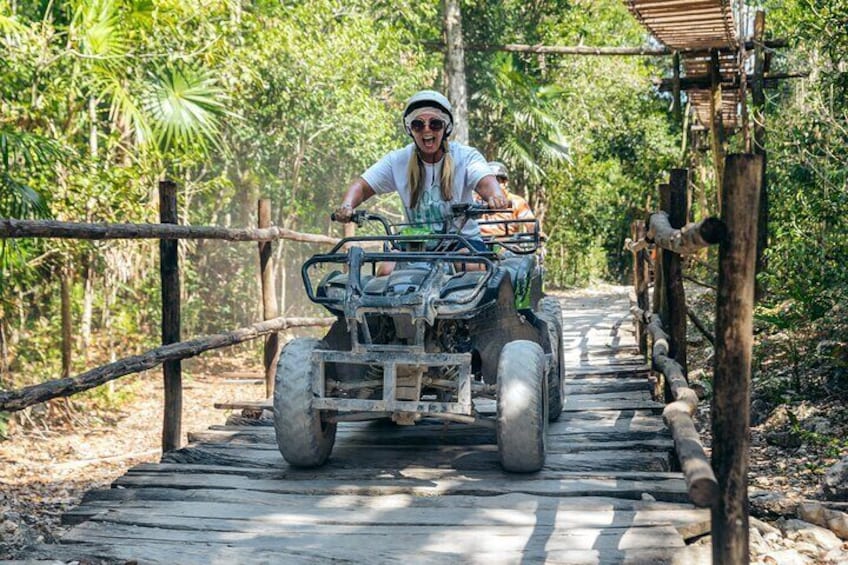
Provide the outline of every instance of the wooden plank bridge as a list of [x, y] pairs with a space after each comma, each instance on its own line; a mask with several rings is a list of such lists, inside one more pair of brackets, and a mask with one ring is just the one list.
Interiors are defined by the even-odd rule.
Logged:
[[108, 489], [89, 492], [81, 506], [65, 515], [65, 522], [74, 525], [58, 544], [39, 547], [40, 556], [63, 559], [183, 563], [395, 563], [487, 562], [492, 563], [693, 563], [678, 528], [709, 520], [709, 511], [689, 505], [683, 474], [673, 471], [673, 442], [661, 418], [662, 404], [652, 401], [647, 367], [636, 349], [626, 288], [610, 287], [605, 292], [563, 299], [568, 386], [564, 415], [549, 427], [549, 450], [545, 469], [530, 475], [507, 474], [499, 469], [494, 430], [485, 427], [427, 422], [409, 428], [374, 422], [341, 424], [330, 464], [314, 471], [289, 468], [279, 454], [270, 421], [217, 426], [189, 435], [190, 445], [165, 455], [160, 463], [137, 465]]

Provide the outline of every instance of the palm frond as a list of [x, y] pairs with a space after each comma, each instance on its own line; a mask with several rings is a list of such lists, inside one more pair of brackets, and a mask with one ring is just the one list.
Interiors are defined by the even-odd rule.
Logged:
[[6, 174], [20, 166], [31, 168], [43, 167], [52, 168], [55, 162], [70, 159], [71, 153], [58, 142], [40, 135], [27, 132], [17, 131], [6, 125], [1, 125], [0, 130], [0, 170]]
[[151, 74], [148, 92], [144, 96], [143, 108], [151, 118], [151, 127], [162, 151], [166, 151], [173, 147], [196, 144], [206, 151], [208, 144], [218, 146], [220, 139], [220, 116], [231, 115], [226, 109], [225, 102], [226, 98], [224, 90], [218, 86], [213, 76], [208, 72], [181, 65], [169, 65], [157, 74]]
[[19, 219], [30, 218], [46, 218], [50, 216], [50, 211], [45, 198], [35, 190], [29, 186], [20, 182], [4, 171], [0, 175], [0, 190], [2, 190], [2, 198], [0, 198], [0, 216]]
[[119, 0], [83, 0], [77, 5], [72, 22], [72, 28], [79, 39], [82, 50], [85, 54], [100, 58], [101, 62], [107, 64], [110, 58], [120, 58], [128, 54], [130, 47], [128, 38], [120, 27], [121, 5]]
[[17, 20], [13, 15], [0, 14], [0, 33], [9, 34], [19, 33], [25, 31], [26, 27]]

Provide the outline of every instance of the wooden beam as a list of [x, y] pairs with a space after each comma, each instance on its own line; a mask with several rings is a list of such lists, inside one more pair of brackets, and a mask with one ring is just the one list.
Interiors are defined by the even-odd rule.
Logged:
[[649, 222], [650, 227], [647, 233], [647, 239], [654, 242], [657, 246], [677, 254], [691, 254], [711, 245], [719, 243], [726, 235], [726, 225], [718, 218], [710, 217], [698, 222], [690, 223], [678, 229], [671, 226], [668, 213], [664, 212], [657, 212], [650, 215]]
[[711, 411], [713, 438], [712, 466], [717, 475], [720, 492], [719, 501], [712, 507], [713, 541], [713, 563], [747, 563], [749, 558], [748, 535], [748, 473], [751, 376], [752, 328], [756, 248], [757, 213], [762, 176], [762, 156], [747, 154], [728, 155], [725, 171], [722, 217], [728, 228], [729, 237], [719, 245], [719, 288], [716, 307], [716, 341], [714, 363], [714, 393]]
[[650, 316], [650, 322], [647, 327], [652, 337], [652, 364], [663, 374], [675, 401], [666, 406], [663, 412], [664, 421], [671, 431], [675, 444], [675, 449], [685, 478], [690, 499], [696, 505], [702, 507], [712, 507], [718, 499], [718, 484], [692, 419], [699, 403], [697, 395], [688, 385], [685, 379], [682, 367], [669, 356], [669, 336], [663, 331], [661, 318], [655, 314]]
[[280, 317], [228, 332], [195, 338], [189, 341], [162, 346], [141, 354], [125, 358], [66, 379], [59, 379], [11, 391], [0, 391], [0, 411], [17, 411], [38, 403], [59, 397], [66, 397], [93, 388], [122, 376], [151, 369], [167, 361], [194, 357], [206, 351], [230, 346], [293, 327], [326, 327], [335, 322], [337, 318], [288, 318]]
[[[709, 89], [712, 84], [712, 74], [699, 74], [679, 78], [680, 88], [684, 90], [690, 90]], [[764, 75], [762, 88], [775, 88], [781, 80], [801, 78], [806, 78], [810, 75], [808, 71], [790, 73], [777, 73]], [[737, 73], [732, 75], [720, 72], [718, 81], [723, 89], [743, 89], [742, 82]], [[652, 79], [653, 84], [662, 92], [674, 92], [675, 84], [675, 78]], [[748, 74], [744, 79], [746, 84], [750, 84], [756, 75]]]
[[[489, 52], [496, 51], [558, 55], [599, 56], [670, 56], [676, 51], [685, 55], [709, 55], [709, 49], [704, 47], [671, 49], [663, 47], [658, 48], [640, 47], [594, 46], [562, 46], [534, 44], [507, 44], [465, 43], [463, 48], [467, 51], [476, 51]], [[786, 47], [788, 44], [787, 40], [779, 39], [764, 42], [765, 46], [770, 49]], [[443, 51], [447, 48], [445, 43], [440, 41], [421, 42], [424, 46]], [[748, 41], [746, 45], [749, 50], [752, 46], [752, 42]]]
[[165, 240], [188, 239], [218, 239], [232, 241], [272, 241], [280, 239], [286, 239], [304, 242], [335, 245], [340, 239], [322, 235], [303, 233], [275, 226], [261, 229], [249, 228], [223, 228], [219, 227], [158, 224], [126, 224], [61, 222], [52, 220], [22, 220], [6, 218], [0, 218], [0, 239], [40, 237], [95, 240], [118, 239], [158, 239]]

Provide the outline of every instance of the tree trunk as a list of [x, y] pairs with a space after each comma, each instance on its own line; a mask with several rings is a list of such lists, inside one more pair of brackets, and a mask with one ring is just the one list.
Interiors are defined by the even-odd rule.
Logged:
[[66, 267], [61, 269], [60, 277], [61, 297], [61, 330], [62, 338], [61, 342], [62, 348], [62, 371], [61, 369], [62, 378], [68, 378], [71, 373], [72, 340], [73, 340], [71, 313], [71, 269]]
[[91, 337], [91, 333], [93, 313], [93, 286], [94, 272], [93, 265], [94, 257], [91, 252], [86, 252], [84, 256], [83, 277], [83, 308], [81, 322], [80, 332], [82, 343], [83, 358], [87, 361]]
[[453, 106], [454, 124], [454, 138], [461, 143], [467, 144], [469, 139], [467, 94], [464, 61], [464, 51], [462, 33], [461, 8], [459, 0], [444, 0], [443, 8], [444, 12], [444, 28], [446, 39], [446, 74], [448, 90], [448, 97]]

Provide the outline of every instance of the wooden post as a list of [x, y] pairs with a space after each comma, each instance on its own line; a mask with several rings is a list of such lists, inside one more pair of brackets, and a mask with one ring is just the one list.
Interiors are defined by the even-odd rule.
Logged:
[[61, 316], [62, 346], [62, 367], [61, 372], [62, 378], [68, 378], [71, 374], [73, 332], [72, 331], [71, 300], [71, 287], [72, 271], [69, 266], [63, 266], [60, 271]]
[[722, 94], [719, 55], [717, 49], [711, 49], [710, 72], [711, 82], [710, 115], [711, 146], [716, 179], [717, 212], [721, 213], [723, 204], [721, 200], [724, 160], [724, 136], [722, 114]]
[[[673, 89], [672, 112], [675, 123], [680, 123], [681, 119], [681, 92], [680, 69], [680, 56], [679, 51], [675, 50], [673, 54]], [[684, 136], [686, 135], [685, 128], [684, 129]]]
[[[668, 320], [670, 338], [670, 357], [680, 365], [685, 376], [688, 372], [687, 363], [687, 354], [686, 325], [687, 321], [681, 257], [676, 253], [663, 253], [663, 267], [666, 301], [669, 315], [662, 320]], [[687, 193], [688, 173], [687, 169], [672, 169], [670, 177], [669, 200], [669, 222], [672, 227], [678, 229], [686, 225], [686, 220], [688, 216], [687, 203]]]
[[[764, 42], [765, 14], [763, 10], [758, 10], [755, 15], [754, 30], [754, 68], [752, 86], [753, 120], [753, 154], [762, 155], [762, 185], [760, 194], [757, 235], [756, 271], [758, 274], [766, 270], [765, 250], [767, 246], [768, 236], [768, 216], [769, 212], [767, 183], [765, 174], [767, 162], [767, 158], [765, 146], [765, 106], [764, 83], [765, 65]], [[764, 290], [758, 283], [755, 289], [755, 296], [758, 300], [764, 294]]]
[[[664, 256], [669, 253], [658, 247], [655, 247], [654, 268], [654, 289], [652, 311], [659, 314], [662, 319], [668, 320], [668, 316], [664, 280], [665, 276], [664, 269]], [[659, 204], [659, 209], [668, 213], [670, 204], [670, 186], [667, 184], [660, 184], [658, 188], [660, 193]]]
[[[180, 342], [180, 282], [177, 240], [160, 240], [160, 266], [162, 305], [162, 345]], [[162, 450], [165, 452], [180, 448], [181, 443], [181, 411], [182, 405], [181, 360], [171, 360], [163, 363], [164, 385], [164, 410], [162, 440]], [[165, 179], [159, 183], [160, 213], [160, 222], [164, 224], [178, 224], [176, 183]]]
[[[279, 311], [275, 289], [273, 255], [273, 245], [269, 240], [258, 244], [259, 252], [263, 317], [264, 321], [279, 317]], [[279, 334], [275, 332], [268, 334], [265, 338], [263, 354], [263, 360], [265, 372], [265, 382], [266, 398], [271, 398], [273, 394], [276, 364], [279, 352]], [[258, 202], [258, 229], [266, 228], [271, 226], [271, 200], [261, 198]]]
[[[637, 306], [642, 312], [649, 312], [648, 279], [647, 252], [645, 249], [640, 249], [633, 254], [634, 287]], [[647, 333], [643, 319], [638, 319], [636, 325], [636, 334], [639, 350], [643, 355], [647, 357]], [[647, 229], [643, 220], [633, 221], [631, 225], [632, 241], [640, 241], [645, 238]]]
[[722, 215], [728, 229], [728, 237], [719, 245], [719, 286], [717, 295], [716, 338], [714, 369], [714, 396], [711, 411], [713, 440], [712, 465], [719, 483], [719, 500], [712, 510], [712, 534], [713, 562], [731, 565], [749, 563], [749, 526], [747, 488], [750, 404], [750, 382], [757, 218], [762, 172], [762, 156], [746, 154], [728, 155], [725, 171]]

